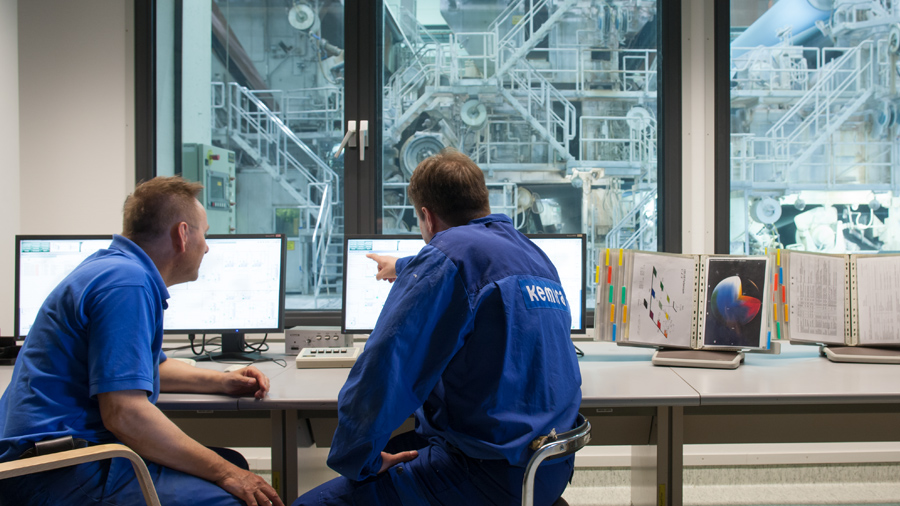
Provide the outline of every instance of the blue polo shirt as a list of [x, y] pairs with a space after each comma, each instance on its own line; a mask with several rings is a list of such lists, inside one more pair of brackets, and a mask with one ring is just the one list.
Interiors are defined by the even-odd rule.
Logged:
[[0, 462], [15, 459], [35, 442], [69, 435], [99, 443], [115, 442], [116, 438], [104, 427], [100, 414], [97, 394], [125, 390], [145, 390], [151, 402], [155, 403], [159, 393], [158, 363], [166, 359], [161, 350], [163, 334], [163, 315], [168, 294], [164, 281], [152, 261], [140, 247], [122, 236], [115, 235], [108, 249], [101, 250], [86, 259], [54, 289], [45, 301], [18, 355], [11, 383], [0, 399]]
[[532, 454], [527, 445], [538, 436], [572, 429], [581, 400], [581, 377], [570, 333], [571, 315], [555, 268], [542, 250], [515, 229], [506, 215], [491, 215], [439, 233], [415, 256], [396, 262], [398, 275], [374, 329], [339, 396], [339, 421], [328, 459], [329, 466], [350, 479], [360, 480], [377, 474], [382, 462], [380, 454], [395, 428], [414, 412], [419, 433], [427, 438], [438, 437], [475, 459], [507, 460], [511, 465], [524, 466]]

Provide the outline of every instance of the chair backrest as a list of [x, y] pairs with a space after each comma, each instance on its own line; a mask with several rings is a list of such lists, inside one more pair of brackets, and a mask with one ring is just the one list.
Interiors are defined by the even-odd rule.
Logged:
[[591, 440], [591, 424], [580, 412], [577, 417], [576, 427], [569, 431], [558, 434], [555, 440], [545, 442], [541, 447], [537, 449], [527, 464], [522, 489], [522, 506], [533, 506], [534, 496], [534, 479], [538, 468], [543, 461], [555, 459], [567, 456], [576, 452], [586, 445]]
[[146, 465], [139, 455], [126, 446], [118, 444], [106, 444], [70, 450], [2, 463], [0, 463], [0, 479], [11, 478], [28, 474], [37, 473], [94, 461], [118, 457], [127, 458], [132, 464], [146, 502], [149, 506], [160, 506], [160, 502]]

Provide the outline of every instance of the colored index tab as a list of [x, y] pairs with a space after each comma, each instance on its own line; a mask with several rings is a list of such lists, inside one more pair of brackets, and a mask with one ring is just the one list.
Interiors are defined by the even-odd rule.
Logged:
[[780, 326], [780, 322], [776, 322], [776, 339], [780, 340], [781, 338]]
[[787, 324], [789, 321], [789, 305], [785, 304], [784, 307], [784, 319]]
[[608, 266], [609, 266], [610, 251], [608, 247], [606, 250], [606, 256], [605, 265]]
[[773, 304], [773, 317], [776, 321], [778, 319], [778, 315], [777, 304]]
[[623, 308], [623, 324], [626, 324], [627, 322], [627, 305], [624, 305]]
[[784, 282], [783, 267], [779, 267], [779, 277], [781, 280], [782, 285]]
[[614, 323], [612, 326], [612, 341], [615, 342], [616, 340], [616, 326]]
[[600, 266], [598, 266], [596, 267], [595, 278], [595, 284], [599, 284], [600, 280]]
[[614, 319], [615, 313], [615, 305], [611, 305], [610, 310], [610, 322], [614, 322], [616, 320]]
[[607, 269], [607, 283], [610, 284], [612, 283], [612, 266], [609, 266]]
[[781, 265], [780, 260], [780, 255], [781, 249], [776, 249], [776, 265], [779, 266]]
[[621, 299], [621, 304], [626, 304], [626, 288], [627, 287], [623, 286], [621, 292], [622, 292]]
[[623, 249], [619, 249], [619, 253], [618, 264], [620, 266], [622, 266], [623, 258], [623, 254], [624, 250]]
[[614, 288], [611, 284], [609, 287], [609, 303], [611, 304], [613, 303], [614, 295]]
[[786, 294], [784, 285], [781, 286], [782, 303], [786, 303]]

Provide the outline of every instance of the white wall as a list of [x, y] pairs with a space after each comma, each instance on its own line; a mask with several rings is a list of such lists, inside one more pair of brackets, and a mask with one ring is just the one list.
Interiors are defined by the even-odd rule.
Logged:
[[12, 335], [13, 327], [14, 237], [19, 231], [20, 222], [19, 173], [20, 160], [19, 153], [19, 109], [17, 0], [0, 0], [0, 152], [3, 158], [0, 164], [0, 335]]
[[[8, 104], [18, 104], [18, 112], [9, 116], [18, 117], [18, 149], [3, 149], [4, 161], [0, 168], [0, 212], [18, 217], [11, 226], [5, 216], [0, 222], [0, 273], [0, 327], [5, 335], [11, 333], [13, 312], [12, 243], [15, 233], [28, 234], [105, 234], [121, 232], [121, 209], [125, 198], [134, 185], [134, 153], [133, 8], [131, 2], [111, 2], [103, 0], [54, 0], [28, 1], [0, 0], [0, 108], [0, 146], [15, 142], [15, 128], [8, 125]], [[18, 163], [9, 156], [10, 152], [19, 153]], [[18, 71], [18, 97], [15, 88], [16, 67]], [[17, 197], [8, 200], [6, 193], [17, 192]], [[18, 68], [15, 62], [18, 47]]]

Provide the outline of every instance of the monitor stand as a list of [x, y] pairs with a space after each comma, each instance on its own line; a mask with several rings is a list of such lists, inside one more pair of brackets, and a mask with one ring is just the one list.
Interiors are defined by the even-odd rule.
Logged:
[[826, 356], [831, 362], [870, 363], [895, 364], [900, 364], [900, 349], [892, 348], [885, 348], [858, 346], [821, 346], [820, 353]]
[[200, 356], [194, 359], [200, 361], [210, 360], [211, 361], [230, 361], [253, 362], [262, 360], [262, 356], [260, 352], [245, 351], [246, 347], [245, 335], [242, 333], [222, 333], [221, 338], [221, 351]]
[[654, 352], [651, 362], [655, 365], [664, 366], [727, 369], [736, 369], [742, 363], [744, 356], [741, 351], [716, 351], [684, 349], [671, 349], [661, 348]]

